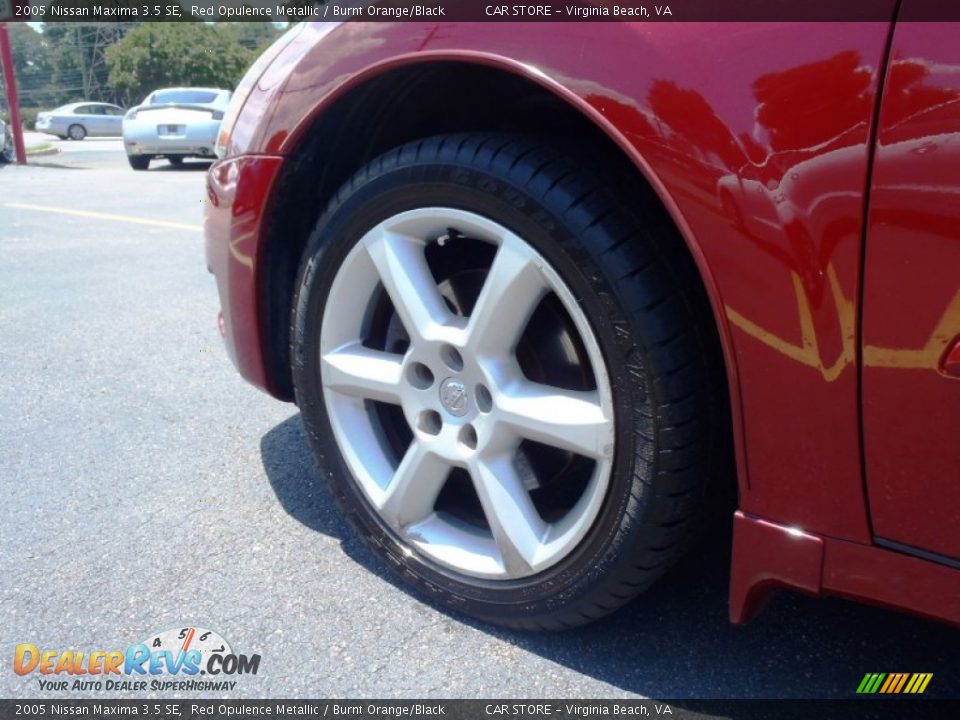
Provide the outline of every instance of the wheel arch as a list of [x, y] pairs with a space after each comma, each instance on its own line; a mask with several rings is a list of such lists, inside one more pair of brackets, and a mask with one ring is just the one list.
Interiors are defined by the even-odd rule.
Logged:
[[[613, 167], [624, 192], [652, 198], [681, 238], [711, 312], [722, 355], [737, 474], [741, 491], [747, 488], [739, 383], [730, 329], [714, 276], [695, 236], [666, 185], [620, 128], [585, 98], [534, 67], [497, 55], [478, 52], [423, 51], [390, 58], [356, 73], [327, 95], [316, 99], [275, 149], [289, 158], [272, 191], [271, 211], [261, 249], [258, 278], [264, 362], [273, 394], [292, 399], [288, 344], [289, 314], [299, 260], [314, 220], [339, 187], [358, 169], [382, 152], [411, 140], [449, 132], [477, 131], [538, 132], [548, 126], [555, 135], [569, 137]], [[456, 106], [450, 104], [451, 89], [471, 87], [468, 97]], [[505, 107], [511, 110], [506, 114], [496, 111]]]

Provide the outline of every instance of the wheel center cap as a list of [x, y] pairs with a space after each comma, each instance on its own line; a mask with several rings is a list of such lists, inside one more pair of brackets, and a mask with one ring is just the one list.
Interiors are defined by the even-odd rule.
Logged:
[[451, 377], [444, 380], [440, 385], [439, 389], [440, 401], [444, 408], [454, 416], [462, 416], [467, 413], [469, 405], [469, 396], [466, 384], [459, 379]]

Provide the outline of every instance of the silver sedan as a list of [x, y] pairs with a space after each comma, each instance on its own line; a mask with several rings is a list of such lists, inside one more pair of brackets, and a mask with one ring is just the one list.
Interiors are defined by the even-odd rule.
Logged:
[[83, 102], [64, 105], [53, 110], [39, 113], [34, 126], [37, 131], [55, 135], [63, 139], [82, 140], [88, 136], [120, 136], [122, 121], [125, 110], [117, 105], [97, 102]]
[[130, 110], [123, 119], [123, 139], [130, 166], [135, 170], [147, 170], [152, 159], [162, 157], [177, 166], [187, 157], [214, 158], [214, 148], [222, 119], [231, 95], [229, 90], [209, 88], [169, 88], [154, 91], [138, 106]]
[[0, 118], [0, 163], [8, 163], [13, 162], [14, 157], [12, 133], [8, 131], [6, 123]]

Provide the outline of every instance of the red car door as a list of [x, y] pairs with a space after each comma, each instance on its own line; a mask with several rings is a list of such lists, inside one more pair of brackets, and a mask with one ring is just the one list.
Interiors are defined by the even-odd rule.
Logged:
[[868, 219], [864, 279], [862, 343], [863, 382], [862, 393], [866, 475], [873, 528], [876, 543], [960, 567], [960, 358], [951, 363], [951, 353], [960, 353], [960, 112], [960, 23], [920, 23], [927, 0], [905, 0], [893, 37], [880, 110]]

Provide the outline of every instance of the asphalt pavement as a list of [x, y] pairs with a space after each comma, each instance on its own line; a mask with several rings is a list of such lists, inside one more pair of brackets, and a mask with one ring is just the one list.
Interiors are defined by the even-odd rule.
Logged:
[[[217, 697], [459, 697], [524, 698], [852, 697], [866, 672], [933, 672], [927, 695], [960, 697], [960, 634], [954, 629], [897, 613], [847, 602], [781, 594], [753, 624], [736, 628], [727, 623], [727, 561], [723, 536], [708, 538], [691, 557], [638, 602], [592, 626], [560, 634], [513, 633], [440, 611], [412, 596], [345, 526], [312, 464], [297, 410], [244, 384], [229, 362], [217, 330], [218, 295], [204, 259], [201, 225], [205, 163], [189, 163], [178, 170], [159, 160], [148, 173], [130, 171], [118, 140], [54, 141], [60, 152], [23, 167], [0, 168], [0, 511], [0, 697], [105, 697], [105, 692], [40, 691], [37, 674], [17, 676], [9, 664], [18, 643], [84, 651], [122, 649], [167, 629], [192, 626], [217, 630], [237, 653], [262, 655], [258, 674], [237, 677], [234, 691], [208, 693]], [[108, 696], [157, 696], [148, 691]], [[164, 696], [205, 696], [182, 691]]]

